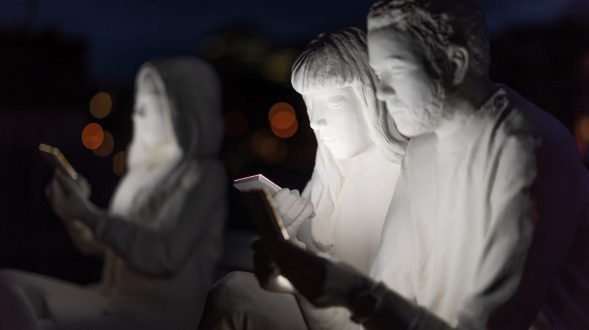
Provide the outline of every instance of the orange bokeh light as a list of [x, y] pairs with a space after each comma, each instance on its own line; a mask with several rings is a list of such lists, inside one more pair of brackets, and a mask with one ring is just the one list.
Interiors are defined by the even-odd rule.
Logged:
[[278, 102], [271, 106], [270, 111], [269, 109], [268, 117], [269, 121], [272, 121], [273, 117], [278, 113], [283, 112], [290, 112], [294, 114], [295, 111], [293, 107], [289, 104], [285, 102]]
[[276, 127], [272, 126], [272, 133], [278, 137], [285, 139], [291, 137], [297, 132], [298, 128], [298, 124], [295, 120], [294, 124], [286, 129], [280, 129]]
[[96, 118], [100, 119], [104, 118], [109, 115], [112, 109], [112, 98], [109, 93], [103, 92], [99, 92], [93, 96], [90, 102], [89, 106], [91, 115]]
[[104, 140], [104, 131], [100, 125], [96, 123], [90, 123], [85, 126], [82, 132], [82, 142], [85, 147], [90, 150], [95, 150], [99, 148], [102, 144]]
[[582, 116], [577, 120], [575, 129], [575, 133], [576, 137], [582, 144], [586, 144], [589, 143], [589, 116]]
[[281, 138], [288, 138], [292, 136], [297, 132], [298, 128], [298, 123], [295, 111], [293, 107], [289, 104], [285, 102], [278, 102], [271, 107], [268, 116], [273, 134]]
[[279, 163], [285, 160], [288, 154], [288, 149], [286, 143], [277, 138], [271, 134], [266, 130], [259, 130], [252, 136], [250, 141], [252, 150], [255, 154], [262, 158], [266, 162], [274, 164]]
[[271, 120], [272, 127], [283, 130], [288, 128], [296, 124], [296, 118], [294, 114], [295, 113], [283, 111], [276, 113], [272, 118], [272, 122]]
[[109, 132], [108, 131], [104, 131], [104, 138], [99, 148], [98, 148], [93, 152], [97, 155], [103, 157], [109, 156], [112, 152], [114, 148], [114, 139], [113, 135]]

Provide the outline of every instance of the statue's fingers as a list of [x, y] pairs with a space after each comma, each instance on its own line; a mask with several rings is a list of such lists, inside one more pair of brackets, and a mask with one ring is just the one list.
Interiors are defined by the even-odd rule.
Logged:
[[77, 184], [67, 175], [62, 171], [61, 170], [57, 170], [54, 176], [62, 189], [63, 192], [65, 196], [69, 196], [69, 194], [77, 190], [75, 186]]
[[296, 203], [300, 197], [299, 197], [291, 192], [290, 194], [283, 199], [283, 202], [277, 205], [279, 213], [284, 216], [288, 216], [289, 213], [291, 209]]
[[287, 278], [302, 295], [311, 300], [315, 299], [324, 280], [323, 271], [319, 268], [315, 267], [311, 261], [310, 264], [308, 258], [313, 256], [311, 255], [304, 255], [305, 258], [300, 258], [302, 255], [295, 253], [285, 246], [282, 246], [273, 250], [272, 254], [276, 263], [280, 269], [280, 273]]
[[299, 226], [305, 221], [314, 215], [314, 209], [312, 204], [310, 203], [306, 203], [304, 208], [291, 225], [291, 226], [295, 227], [295, 228]]
[[313, 215], [314, 211], [313, 205], [304, 198], [300, 197], [296, 204], [292, 207], [288, 214], [291, 218], [295, 219], [295, 222], [298, 223], [307, 219]]
[[295, 219], [303, 212], [305, 208], [306, 202], [304, 199], [300, 198], [291, 206], [287, 213], [287, 217], [292, 218], [290, 219]]
[[272, 198], [275, 204], [278, 205], [282, 203], [283, 203], [286, 198], [290, 193], [290, 190], [287, 188], [282, 188], [276, 193], [272, 196]]
[[65, 188], [63, 184], [57, 176], [56, 177], [55, 175], [50, 184], [51, 189], [50, 187], [51, 192], [52, 200], [58, 199], [62, 199], [68, 196]]

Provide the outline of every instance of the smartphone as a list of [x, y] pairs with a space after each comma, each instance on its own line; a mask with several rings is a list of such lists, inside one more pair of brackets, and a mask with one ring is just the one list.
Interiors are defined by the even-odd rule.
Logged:
[[234, 187], [243, 192], [254, 190], [264, 190], [273, 195], [282, 188], [261, 174], [257, 174], [251, 176], [235, 179], [233, 183]]
[[65, 173], [70, 176], [73, 180], [77, 180], [79, 178], [79, 174], [77, 172], [65, 157], [61, 151], [58, 148], [42, 143], [38, 145], [41, 154], [52, 167], [61, 169]]
[[277, 211], [275, 210], [270, 193], [262, 189], [247, 190], [243, 194], [245, 203], [258, 231], [262, 239], [281, 239], [288, 240], [289, 236], [283, 221]]

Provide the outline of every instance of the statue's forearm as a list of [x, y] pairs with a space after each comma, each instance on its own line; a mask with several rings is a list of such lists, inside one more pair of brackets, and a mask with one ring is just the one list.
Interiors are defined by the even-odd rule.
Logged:
[[407, 329], [415, 330], [422, 329], [445, 330], [453, 329], [447, 323], [425, 309], [410, 302], [381, 283], [379, 283], [371, 288], [360, 292], [356, 294], [350, 306], [353, 315], [352, 320], [362, 324], [366, 330]]

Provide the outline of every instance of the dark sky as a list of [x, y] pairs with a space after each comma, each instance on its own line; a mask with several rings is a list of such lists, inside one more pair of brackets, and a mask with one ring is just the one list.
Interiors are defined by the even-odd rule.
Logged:
[[[241, 24], [253, 26], [266, 36], [276, 41], [308, 40], [322, 31], [331, 30], [348, 25], [362, 24], [371, 0], [201, 0], [38, 0], [35, 21], [35, 30], [52, 27], [68, 35], [85, 39], [90, 43], [91, 76], [98, 81], [129, 80], [141, 63], [155, 56], [197, 52], [200, 40], [218, 29], [232, 25]], [[487, 14], [491, 28], [496, 32], [515, 24], [542, 23], [556, 19], [575, 4], [579, 6], [588, 0], [481, 0]], [[27, 1], [36, 0], [1, 0], [0, 5], [0, 26], [22, 26]]]

